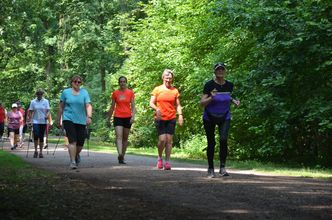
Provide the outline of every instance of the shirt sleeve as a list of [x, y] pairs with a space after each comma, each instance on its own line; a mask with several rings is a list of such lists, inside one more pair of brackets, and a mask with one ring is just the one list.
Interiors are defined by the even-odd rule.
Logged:
[[87, 90], [85, 90], [86, 92], [85, 103], [91, 103], [91, 100], [89, 94]]
[[64, 90], [61, 94], [60, 99], [61, 102], [65, 102], [66, 98], [65, 96], [65, 92]]
[[31, 101], [29, 106], [29, 110], [32, 111], [34, 110], [33, 101]]
[[209, 82], [208, 82], [204, 85], [203, 94], [211, 95], [210, 94], [211, 90], [209, 84]]
[[156, 97], [158, 93], [158, 87], [155, 87], [152, 92], [151, 95]]
[[50, 110], [50, 107], [48, 99], [47, 101], [46, 99], [47, 103], [47, 110]]

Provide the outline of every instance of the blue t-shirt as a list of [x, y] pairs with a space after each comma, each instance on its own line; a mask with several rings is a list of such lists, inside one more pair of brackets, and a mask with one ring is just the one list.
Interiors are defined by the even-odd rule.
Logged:
[[72, 94], [72, 88], [66, 88], [62, 93], [60, 99], [60, 101], [64, 103], [64, 108], [62, 118], [63, 121], [66, 120], [72, 121], [73, 123], [78, 124], [86, 125], [86, 116], [87, 118], [86, 109], [86, 104], [91, 102], [90, 97], [87, 90], [83, 88], [80, 89], [79, 94], [75, 95]]
[[49, 102], [48, 100], [43, 98], [40, 100], [36, 99], [32, 100], [30, 104], [29, 110], [32, 111], [33, 111], [33, 115], [32, 122], [34, 124], [47, 124], [47, 113], [49, 112], [50, 108]]
[[203, 93], [208, 95], [210, 96], [211, 95], [211, 91], [216, 90], [217, 90], [217, 94], [213, 97], [213, 99], [205, 108], [203, 115], [203, 119], [205, 120], [209, 120], [207, 113], [208, 112], [212, 114], [218, 114], [227, 113], [226, 118], [224, 119], [229, 120], [231, 119], [230, 106], [232, 98], [233, 87], [232, 83], [226, 80], [224, 84], [223, 85], [217, 84], [214, 80], [210, 80], [205, 84]]

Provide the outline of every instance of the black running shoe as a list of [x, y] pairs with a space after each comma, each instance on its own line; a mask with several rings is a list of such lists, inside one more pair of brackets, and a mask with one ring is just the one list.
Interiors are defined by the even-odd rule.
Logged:
[[118, 158], [119, 164], [126, 164], [124, 161], [124, 156], [123, 155], [119, 155]]
[[215, 178], [215, 176], [216, 178], [215, 173], [213, 168], [209, 168], [208, 171], [208, 176], [206, 177], [211, 178]]
[[225, 168], [223, 167], [221, 167], [219, 173], [220, 176], [229, 176], [229, 175]]
[[81, 158], [79, 154], [78, 154], [75, 159], [76, 165], [77, 165], [81, 162]]

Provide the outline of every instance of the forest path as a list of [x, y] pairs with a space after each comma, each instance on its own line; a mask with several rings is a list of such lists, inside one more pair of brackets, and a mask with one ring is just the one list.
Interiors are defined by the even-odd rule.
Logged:
[[[33, 151], [30, 146], [29, 156], [26, 157], [26, 143], [25, 148], [16, 150], [11, 152], [22, 157], [26, 161], [36, 167], [53, 172], [62, 178], [71, 179], [71, 186], [94, 190], [102, 190], [100, 194], [93, 194], [85, 198], [92, 206], [99, 205], [101, 209], [113, 214], [113, 218], [122, 219], [251, 219], [332, 219], [332, 181], [316, 179], [282, 176], [263, 175], [258, 173], [229, 169], [230, 177], [219, 177], [212, 179], [207, 178], [206, 166], [182, 162], [172, 162], [172, 171], [156, 170], [156, 158], [142, 156], [126, 155], [126, 165], [120, 165], [117, 161], [117, 155], [100, 152], [89, 152], [85, 150], [81, 152], [82, 162], [77, 170], [69, 170], [69, 154], [60, 144], [54, 156], [53, 155], [55, 145], [50, 143], [49, 154], [45, 149], [43, 158], [33, 158]], [[8, 143], [5, 143], [5, 149], [9, 151]], [[96, 219], [103, 219], [102, 215]]]

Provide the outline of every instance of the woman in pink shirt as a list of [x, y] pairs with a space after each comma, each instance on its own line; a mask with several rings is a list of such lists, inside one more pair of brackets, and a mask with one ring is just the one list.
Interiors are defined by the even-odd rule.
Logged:
[[11, 150], [13, 150], [17, 148], [17, 140], [15, 137], [15, 135], [19, 135], [19, 131], [20, 125], [23, 121], [23, 117], [21, 113], [18, 111], [18, 107], [16, 103], [13, 103], [12, 105], [12, 109], [7, 115], [8, 129], [10, 136], [9, 136], [10, 138]]

